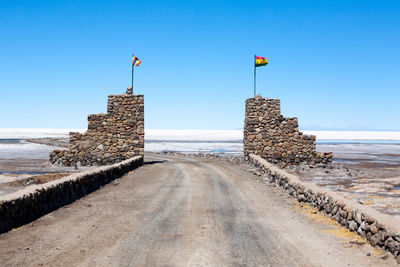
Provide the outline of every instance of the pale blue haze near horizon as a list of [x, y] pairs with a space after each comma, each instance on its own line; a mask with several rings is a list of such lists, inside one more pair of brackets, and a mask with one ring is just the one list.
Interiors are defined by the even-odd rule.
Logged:
[[253, 95], [253, 54], [266, 57], [271, 64], [257, 69], [258, 91], [262, 96], [281, 99], [283, 116], [298, 116], [301, 129], [319, 129], [327, 128], [355, 130], [372, 129], [400, 130], [399, 86], [400, 82], [400, 1], [0, 1], [0, 88], [1, 92], [0, 113], [0, 128], [87, 128], [87, 114], [106, 112], [106, 95], [123, 93], [130, 82], [132, 51], [143, 61], [135, 71], [134, 93], [145, 94], [145, 127], [156, 129], [241, 129], [244, 118], [244, 100]]

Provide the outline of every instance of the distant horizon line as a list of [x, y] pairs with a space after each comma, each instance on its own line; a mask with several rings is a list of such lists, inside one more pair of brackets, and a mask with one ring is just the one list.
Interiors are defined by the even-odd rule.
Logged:
[[[334, 127], [331, 128], [327, 127], [312, 128], [306, 127], [305, 128], [299, 127], [299, 131], [322, 131], [327, 132], [331, 131], [338, 132], [400, 132], [400, 129], [381, 129], [371, 128], [361, 129], [357, 129]], [[0, 131], [3, 130], [60, 130], [87, 130], [87, 128], [81, 128], [69, 127], [61, 128], [57, 127], [53, 128], [45, 127], [40, 128], [28, 127], [0, 127]], [[196, 131], [200, 130], [209, 131], [239, 131], [243, 130], [242, 128], [226, 129], [218, 129], [196, 128], [167, 128], [169, 129], [163, 128], [145, 128], [145, 130], [169, 130]]]

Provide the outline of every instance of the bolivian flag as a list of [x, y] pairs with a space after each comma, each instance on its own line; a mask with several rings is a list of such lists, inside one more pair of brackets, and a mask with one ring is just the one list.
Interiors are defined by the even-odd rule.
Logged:
[[132, 66], [139, 66], [139, 65], [141, 62], [137, 57], [132, 55]]
[[267, 62], [266, 58], [258, 56], [255, 56], [255, 67], [257, 67], [264, 66], [268, 64], [268, 60]]

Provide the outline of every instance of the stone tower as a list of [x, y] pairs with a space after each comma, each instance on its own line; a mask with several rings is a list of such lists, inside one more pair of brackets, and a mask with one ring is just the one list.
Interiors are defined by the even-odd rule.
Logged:
[[144, 95], [132, 95], [132, 89], [128, 88], [127, 93], [120, 95], [108, 95], [107, 114], [94, 114], [88, 115], [88, 130], [82, 134], [75, 132], [70, 132], [70, 142], [68, 150], [55, 150], [50, 153], [50, 161], [52, 164], [69, 166], [80, 165], [102, 165], [115, 163], [139, 155], [143, 155], [144, 149]]
[[275, 163], [283, 163], [284, 166], [287, 165], [297, 164], [304, 161], [312, 163], [326, 163], [332, 160], [332, 153], [316, 153], [316, 138], [312, 135], [304, 135], [299, 131], [297, 118], [286, 118], [281, 115], [280, 106], [280, 99], [275, 99], [263, 98], [257, 95], [253, 98], [246, 99], [244, 131], [244, 154], [246, 158], [250, 154], [260, 155], [269, 161]]

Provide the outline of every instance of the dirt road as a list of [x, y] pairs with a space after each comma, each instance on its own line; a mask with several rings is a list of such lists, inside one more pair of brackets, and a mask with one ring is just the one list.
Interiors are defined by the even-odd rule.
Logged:
[[209, 161], [153, 155], [145, 155], [145, 165], [86, 197], [41, 218], [32, 223], [11, 231], [0, 236], [0, 266], [208, 266], [386, 266], [395, 265], [391, 255], [384, 261], [375, 250], [368, 246], [349, 245], [349, 240], [332, 233], [343, 230], [337, 226], [316, 221], [303, 212], [296, 202], [288, 197], [279, 189], [256, 181], [245, 165], [232, 165], [218, 161]]

